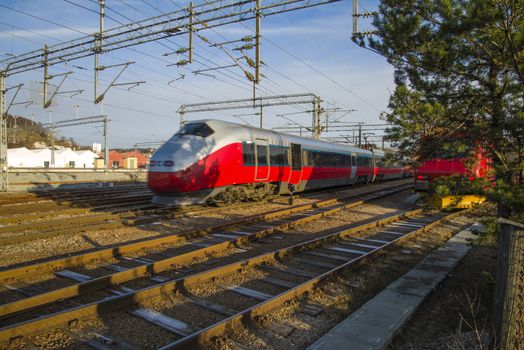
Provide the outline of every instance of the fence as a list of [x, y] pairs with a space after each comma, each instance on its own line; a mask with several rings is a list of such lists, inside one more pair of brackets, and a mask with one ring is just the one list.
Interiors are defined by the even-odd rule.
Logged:
[[494, 300], [494, 341], [497, 349], [504, 350], [519, 350], [524, 349], [524, 225], [505, 219], [500, 218], [496, 221], [501, 225], [501, 229], [499, 237], [499, 251], [497, 271], [497, 282]]

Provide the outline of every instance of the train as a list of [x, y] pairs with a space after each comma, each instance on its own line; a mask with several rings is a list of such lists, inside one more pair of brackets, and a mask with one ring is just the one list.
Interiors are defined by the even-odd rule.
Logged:
[[478, 147], [470, 154], [462, 153], [449, 156], [442, 155], [442, 156], [424, 161], [421, 165], [415, 168], [414, 173], [414, 187], [415, 191], [424, 192], [430, 190], [431, 184], [434, 180], [440, 177], [454, 175], [458, 174], [468, 178], [471, 181], [477, 178], [484, 178], [490, 176], [492, 168], [492, 160], [486, 156], [482, 148]]
[[174, 206], [211, 203], [216, 204], [226, 204], [248, 200], [262, 200], [272, 194], [287, 194], [338, 186], [372, 183], [378, 181], [401, 178], [410, 175], [399, 163], [388, 160], [384, 152], [379, 150], [370, 150], [322, 141], [229, 122], [211, 119], [189, 121], [152, 155], [149, 163], [148, 184], [153, 193], [153, 204], [165, 206]]

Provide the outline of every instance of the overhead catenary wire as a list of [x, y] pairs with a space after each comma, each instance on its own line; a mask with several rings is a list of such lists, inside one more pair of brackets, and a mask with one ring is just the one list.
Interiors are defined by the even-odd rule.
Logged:
[[[43, 21], [57, 25], [67, 29], [71, 29], [70, 27], [60, 24], [54, 21], [49, 21], [42, 17], [38, 16], [32, 16]], [[132, 49], [134, 51], [147, 56], [167, 63], [170, 61], [163, 60], [160, 58], [141, 52], [136, 49]], [[235, 84], [213, 77], [217, 80], [225, 83], [232, 84], [238, 88], [244, 88]], [[246, 85], [245, 90], [250, 89], [250, 84], [248, 84], [244, 80], [240, 80], [242, 84]], [[68, 0], [67, 2], [74, 5], [84, 8], [84, 7], [73, 2]], [[264, 94], [271, 95], [273, 92], [267, 89]], [[16, 11], [26, 15], [31, 15], [23, 11]], [[232, 72], [240, 78], [244, 78], [242, 76], [235, 72]], [[227, 74], [220, 72], [222, 74], [231, 78], [233, 78]], [[75, 31], [88, 35], [87, 33], [76, 30]], [[158, 43], [165, 47], [170, 48], [162, 43]], [[111, 18], [119, 24], [123, 23]], [[211, 66], [204, 64], [205, 67], [212, 68]], [[201, 57], [198, 53], [196, 56]], [[97, 11], [91, 10], [95, 13]], [[285, 92], [287, 90], [281, 89]]]
[[[273, 82], [269, 80], [270, 83], [277, 88], [279, 88], [283, 91], [288, 91], [288, 90], [281, 88], [278, 84]], [[268, 94], [272, 93], [272, 91], [270, 90], [266, 90], [265, 93]], [[74, 2], [68, 0], [66, 2], [77, 5], [78, 7], [78, 4], [72, 3]], [[143, 1], [151, 7], [156, 8], [147, 2], [147, 1]], [[46, 19], [40, 17], [40, 19], [41, 19], [45, 21]], [[56, 24], [58, 23], [51, 21], [49, 21], [47, 22], [52, 22]], [[94, 0], [90, 0], [94, 3], [96, 3]], [[61, 25], [66, 28], [70, 28], [69, 27]], [[92, 10], [91, 11], [96, 13], [96, 11]], [[116, 21], [118, 22], [116, 23], [122, 23], [120, 22]], [[287, 77], [285, 77], [289, 79], [291, 78]], [[259, 89], [262, 91], [262, 88]], [[39, 18], [38, 15], [37, 18]], [[227, 82], [226, 82], [224, 83], [229, 83]], [[81, 7], [83, 7], [82, 5]]]

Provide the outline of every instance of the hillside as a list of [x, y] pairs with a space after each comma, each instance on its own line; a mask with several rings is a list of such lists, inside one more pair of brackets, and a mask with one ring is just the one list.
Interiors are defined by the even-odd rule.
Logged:
[[[33, 122], [32, 120], [19, 116], [7, 115], [7, 126], [8, 148], [13, 148], [24, 147], [31, 149], [41, 147], [48, 147], [52, 144], [51, 136], [48, 130], [42, 127], [41, 123]], [[79, 148], [79, 146], [72, 138], [68, 139], [64, 137], [55, 138], [54, 143], [57, 146], [69, 147], [75, 149]]]

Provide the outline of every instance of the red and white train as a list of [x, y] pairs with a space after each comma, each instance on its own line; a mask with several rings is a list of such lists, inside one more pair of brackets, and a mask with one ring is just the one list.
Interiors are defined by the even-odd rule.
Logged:
[[160, 205], [178, 205], [210, 203], [230, 203], [247, 199], [259, 200], [270, 194], [287, 194], [291, 190], [295, 192], [338, 186], [404, 177], [408, 174], [400, 165], [386, 164], [383, 151], [373, 151], [270, 131], [249, 126], [216, 120], [201, 120], [187, 123], [168, 141], [156, 151], [150, 160], [148, 178], [149, 187], [155, 194], [153, 202]]

